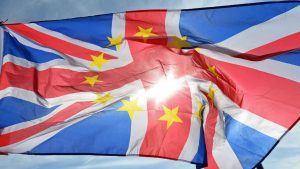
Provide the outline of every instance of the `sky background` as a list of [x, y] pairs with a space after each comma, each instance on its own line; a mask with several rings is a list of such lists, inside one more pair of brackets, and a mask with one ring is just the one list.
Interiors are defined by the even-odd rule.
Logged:
[[[0, 20], [4, 20], [8, 19], [8, 23], [37, 21], [69, 18], [86, 16], [130, 10], [145, 9], [170, 8], [174, 9], [185, 8], [196, 8], [203, 5], [206, 0], [119, 0], [87, 0], [83, 1], [67, 0], [13, 0], [0, 0]], [[167, 160], [154, 158], [130, 157], [84, 156], [46, 156], [11, 155], [7, 156], [0, 156], [0, 169], [16, 169], [20, 168], [25, 169], [50, 168], [79, 169], [139, 169], [137, 168], [150, 169], [156, 168], [163, 169], [195, 169], [195, 166], [184, 162]], [[263, 164], [266, 169], [280, 169], [284, 168], [293, 169], [300, 169], [300, 123], [298, 123], [282, 140], [270, 155], [265, 160]], [[238, 0], [223, 0], [222, 3], [230, 4], [235, 2]], [[238, 3], [242, 3], [248, 0], [239, 0]], [[214, 1], [210, 1], [209, 5], [213, 5]], [[252, 0], [255, 1], [262, 1], [260, 0]]]

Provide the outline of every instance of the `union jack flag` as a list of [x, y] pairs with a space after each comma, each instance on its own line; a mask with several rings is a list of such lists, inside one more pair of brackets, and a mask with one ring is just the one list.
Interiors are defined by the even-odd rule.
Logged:
[[150, 156], [192, 162], [200, 167], [217, 168], [252, 168], [262, 161], [278, 142], [281, 137], [299, 120], [300, 114], [300, 21], [300, 2], [289, 3], [275, 3], [188, 10], [156, 10], [127, 12], [79, 18], [23, 24], [6, 24], [0, 27], [0, 54], [2, 61], [0, 81], [0, 151], [4, 153], [49, 154], [89, 154]]

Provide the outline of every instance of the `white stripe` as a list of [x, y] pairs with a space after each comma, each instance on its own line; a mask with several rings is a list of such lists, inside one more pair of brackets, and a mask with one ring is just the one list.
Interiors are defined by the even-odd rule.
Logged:
[[[220, 168], [228, 169], [235, 168], [237, 169], [242, 168], [240, 163], [238, 159], [227, 141], [225, 136], [225, 132], [223, 127], [224, 125], [222, 120], [221, 120], [223, 116], [222, 113], [219, 113], [215, 130], [215, 134], [213, 138], [213, 148], [212, 153], [217, 164]], [[212, 84], [209, 82], [204, 80], [200, 80], [189, 76], [189, 81], [192, 81], [196, 86], [195, 85], [196, 90], [201, 90], [207, 93], [208, 91], [207, 84]], [[207, 105], [204, 110], [203, 115], [203, 124], [204, 128], [210, 127], [211, 126], [206, 126], [207, 115], [208, 115], [210, 107]], [[201, 94], [204, 99], [207, 104], [208, 102], [207, 98], [203, 95]], [[226, 156], [226, 158], [224, 158], [224, 153]], [[200, 92], [202, 91], [197, 91]]]
[[4, 98], [5, 97], [10, 97], [10, 96], [23, 100], [25, 100], [32, 103], [43, 106], [49, 108], [53, 106], [55, 106], [55, 104], [50, 103], [45, 99], [42, 98], [38, 95], [34, 93], [34, 92], [19, 88], [9, 87], [8, 88], [1, 90], [0, 91], [0, 99]]
[[[118, 14], [113, 14], [112, 23], [112, 36], [113, 38], [117, 38], [120, 35], [122, 35], [122, 43], [120, 46], [120, 50], [118, 51], [114, 51], [115, 55], [117, 55], [119, 59], [115, 60], [114, 59], [112, 63], [111, 61], [111, 67], [116, 65], [116, 67], [119, 67], [124, 66], [132, 62], [134, 62], [133, 61], [129, 46], [128, 41], [124, 39], [125, 35], [125, 13], [116, 13]], [[109, 66], [110, 62], [106, 64]], [[105, 65], [104, 64], [103, 69], [105, 69]]]
[[130, 100], [135, 99], [137, 99], [140, 107], [141, 106], [142, 107], [144, 111], [138, 112], [135, 113], [131, 122], [131, 127], [130, 140], [128, 148], [126, 154], [136, 155], [141, 153], [139, 153], [141, 147], [147, 130], [148, 122], [148, 118], [146, 92], [143, 87], [142, 83], [141, 82], [139, 87], [136, 88], [140, 88], [139, 92], [133, 95], [132, 94]]
[[222, 109], [227, 113], [234, 119], [240, 122], [241, 123], [259, 131], [264, 134], [276, 139], [276, 140], [280, 139], [283, 134], [287, 131], [287, 128], [281, 126], [271, 121], [269, 121], [248, 111], [243, 109], [235, 108], [231, 108], [227, 107]]
[[179, 25], [180, 21], [180, 17], [181, 11], [167, 11], [166, 16], [165, 23], [165, 27], [168, 38], [169, 37], [175, 36], [180, 38], [181, 36]]
[[45, 130], [39, 133], [35, 134], [35, 135], [20, 142], [6, 146], [2, 147], [0, 147], [0, 151], [4, 152], [13, 153], [23, 153], [31, 150], [35, 147], [54, 136], [62, 130], [72, 125], [89, 117], [103, 108], [103, 106], [98, 104], [96, 104], [90, 107], [67, 119], [62, 123], [60, 123]]
[[[197, 119], [194, 115], [198, 110], [199, 109], [198, 105], [198, 101], [203, 102], [201, 103], [206, 103], [208, 102], [205, 96], [198, 90], [198, 86], [196, 82], [188, 79], [187, 77], [187, 80], [190, 90], [192, 101], [192, 112], [193, 114], [191, 118], [191, 124], [189, 134], [186, 142], [178, 159], [180, 159], [186, 161], [192, 161], [198, 151], [199, 143], [201, 135], [200, 136], [201, 124], [198, 118]], [[204, 111], [208, 111], [208, 107], [207, 105]]]
[[271, 121], [265, 119], [259, 116], [244, 109], [240, 108], [227, 97], [219, 90], [215, 93], [215, 100], [217, 108], [227, 113], [234, 119], [245, 125], [246, 125], [262, 133], [278, 140], [287, 130], [286, 128], [279, 125]]
[[0, 25], [0, 73], [1, 75], [2, 66], [3, 58], [4, 52], [3, 54], [4, 50], [4, 31], [2, 27]]
[[[7, 63], [13, 63], [16, 65], [21, 66], [27, 68], [34, 68], [39, 71], [42, 71], [51, 68], [59, 68], [71, 70], [79, 72], [95, 71], [99, 71], [95, 68], [91, 69], [88, 65], [84, 65], [84, 63], [83, 62], [73, 61], [71, 62], [66, 60], [60, 59], [55, 59], [48, 62], [42, 63], [37, 63], [29, 61], [23, 58], [18, 57], [8, 54], [4, 56], [3, 61], [3, 65]], [[71, 65], [73, 64], [79, 64], [77, 65]]]
[[[116, 38], [121, 35], [122, 37], [122, 42], [120, 46], [120, 50], [115, 52], [118, 52], [116, 53], [122, 52], [120, 53], [124, 52], [126, 53], [125, 55], [131, 56], [131, 53], [128, 45], [128, 41], [124, 39], [125, 35], [125, 13], [114, 13], [112, 19], [112, 38]], [[128, 59], [132, 60], [132, 57], [128, 57]], [[124, 53], [123, 56], [121, 57], [124, 57]]]
[[[227, 140], [225, 136], [224, 126], [224, 122], [221, 117], [222, 116], [218, 116], [218, 117], [215, 129], [215, 134], [213, 138], [213, 145], [212, 152], [214, 159], [216, 162], [219, 168], [224, 169], [242, 169], [241, 163], [233, 151]], [[219, 112], [219, 115], [223, 113], [221, 112]]]
[[[115, 97], [113, 100], [108, 101], [105, 105], [101, 104], [95, 104], [92, 106], [69, 118], [62, 123], [58, 124], [47, 129], [23, 141], [10, 145], [2, 147], [0, 147], [0, 151], [4, 152], [15, 153], [22, 153], [30, 150], [53, 136], [65, 128], [88, 117], [89, 117], [97, 112], [98, 112], [107, 106], [116, 102], [122, 99], [122, 98], [130, 96], [139, 93], [139, 92], [141, 85], [141, 81], [138, 80], [124, 86], [118, 89], [111, 91], [111, 95]], [[135, 150], [138, 150], [141, 143], [142, 143], [142, 139], [140, 144], [137, 140], [137, 144], [132, 143], [131, 148], [135, 154]], [[25, 127], [27, 127], [31, 126], [35, 124], [35, 120], [30, 122], [34, 124], [32, 124]], [[138, 138], [137, 136], [142, 136], [140, 132], [136, 135], [136, 138]], [[37, 119], [39, 123], [42, 122], [41, 120]], [[42, 119], [43, 121], [49, 119], [49, 117], [46, 119]], [[8, 132], [17, 131], [15, 130], [11, 130]], [[146, 115], [147, 115], [146, 111], [145, 113], [140, 113]], [[3, 134], [8, 133], [6, 130], [5, 133], [1, 133]], [[132, 130], [136, 132], [138, 131], [136, 130]], [[134, 115], [138, 118], [139, 116]], [[147, 122], [144, 126], [146, 125], [147, 127]], [[144, 127], [142, 126], [144, 125], [138, 127]], [[144, 103], [142, 104], [145, 104], [145, 100]]]
[[251, 61], [243, 59], [232, 57], [228, 55], [206, 49], [202, 49], [201, 48], [200, 53], [205, 55], [206, 56], [217, 60], [234, 64], [246, 67], [251, 68], [271, 74], [285, 78], [298, 82], [300, 82], [300, 75], [299, 77], [300, 71], [300, 67], [298, 66], [282, 62], [270, 59], [268, 59], [260, 61]]
[[39, 123], [41, 123], [52, 117], [59, 112], [71, 105], [73, 103], [68, 103], [70, 104], [65, 104], [60, 106], [50, 113], [45, 116], [44, 116], [40, 118], [34, 119], [32, 120], [19, 123], [6, 127], [1, 130], [1, 133], [2, 135], [5, 134], [16, 131], [33, 126]]
[[49, 108], [59, 105], [71, 102], [92, 101], [96, 99], [96, 95], [94, 94], [97, 92], [81, 92], [68, 94], [61, 96], [53, 98], [43, 98], [36, 94], [35, 92], [19, 88], [13, 87], [8, 87], [8, 88], [1, 90], [0, 91], [0, 99], [11, 96], [20, 99], [28, 101], [35, 104], [43, 106]]
[[300, 31], [300, 24], [299, 20], [300, 12], [300, 6], [292, 9], [267, 21], [249, 28], [240, 33], [229, 38], [217, 44], [219, 46], [230, 49], [234, 51], [245, 53], [246, 52], [261, 46], [279, 39]]
[[[115, 13], [117, 14], [113, 14], [112, 25], [112, 37], [115, 38], [119, 36], [120, 35], [122, 35], [122, 40], [124, 40], [125, 34], [125, 13]], [[122, 44], [121, 47], [122, 49]]]

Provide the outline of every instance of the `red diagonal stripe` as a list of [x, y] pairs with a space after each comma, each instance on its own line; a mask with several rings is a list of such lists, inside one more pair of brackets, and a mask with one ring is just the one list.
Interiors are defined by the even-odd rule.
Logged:
[[[171, 52], [165, 48], [158, 46], [156, 50], [160, 52], [161, 56], [154, 52], [149, 53], [148, 49], [134, 57], [134, 62], [122, 67], [100, 72], [79, 72], [61, 68], [51, 68], [40, 71], [34, 68], [27, 68], [8, 62], [3, 65], [0, 79], [1, 81], [0, 86], [0, 90], [10, 87], [16, 87], [32, 91], [45, 98], [51, 98], [60, 96], [71, 93], [91, 91], [92, 92], [103, 92], [115, 89], [136, 80], [142, 80], [146, 86], [153, 85], [153, 80], [158, 79], [163, 71], [162, 65], [173, 65], [176, 72], [173, 73], [184, 75], [192, 67], [187, 65], [193, 64], [192, 63], [189, 57], [179, 55]], [[98, 83], [97, 82], [93, 88], [88, 84], [84, 84], [81, 82], [85, 81], [85, 76], [89, 77], [98, 75], [98, 78], [104, 82]], [[144, 44], [152, 50], [155, 46]], [[138, 46], [144, 43], [134, 42]]]
[[[32, 28], [23, 24], [9, 24], [5, 26], [16, 32], [28, 38], [45, 46], [56, 50], [62, 53], [75, 57], [87, 60], [91, 60], [91, 55], [97, 56], [102, 53], [101, 51], [97, 51], [88, 49], [72, 43], [66, 41], [58, 38], [39, 31]], [[106, 54], [105, 53], [104, 58], [109, 60], [112, 59], [117, 59], [115, 58], [117, 57]]]
[[264, 45], [249, 51], [245, 53], [238, 56], [236, 57], [244, 58], [250, 60], [261, 60], [273, 57], [274, 56], [284, 53], [298, 49], [300, 49], [300, 32], [298, 32], [282, 38]]
[[56, 113], [56, 114], [45, 121], [37, 124], [30, 127], [19, 130], [9, 133], [1, 135], [0, 136], [0, 147], [1, 147], [16, 143], [28, 138], [48, 128], [56, 125], [63, 122], [67, 119], [75, 115], [81, 111], [89, 107], [95, 103], [89, 102], [77, 102], [79, 103], [75, 103], [68, 107]]
[[215, 132], [217, 122], [218, 114], [218, 112], [216, 108], [212, 103], [210, 99], [209, 104], [210, 110], [207, 116], [205, 126], [204, 125], [205, 140], [207, 151], [208, 165], [208, 169], [217, 169], [219, 168], [214, 158], [213, 153], [213, 146], [214, 138], [216, 131]]

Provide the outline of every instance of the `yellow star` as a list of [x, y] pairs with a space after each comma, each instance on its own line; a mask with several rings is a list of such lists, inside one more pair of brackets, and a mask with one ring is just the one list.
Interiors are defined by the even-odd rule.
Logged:
[[106, 38], [110, 41], [110, 44], [106, 47], [115, 46], [116, 46], [117, 51], [121, 50], [120, 49], [120, 46], [122, 42], [122, 35], [120, 34], [119, 36], [115, 38], [109, 37]]
[[219, 74], [217, 73], [216, 68], [215, 66], [208, 66], [208, 69], [207, 69], [211, 74], [217, 78], [219, 78]]
[[195, 49], [200, 55], [200, 52], [201, 48], [195, 48]]
[[162, 116], [157, 120], [166, 121], [167, 121], [167, 129], [175, 122], [179, 123], [183, 123], [183, 122], [177, 115], [179, 108], [178, 106], [175, 108], [171, 110], [165, 106], [163, 106], [163, 109], [165, 113], [166, 114]]
[[88, 77], [86, 76], [83, 78], [87, 79], [81, 83], [85, 84], [89, 84], [93, 87], [97, 82], [104, 82], [98, 79], [98, 75], [94, 75], [96, 76]]
[[92, 62], [90, 65], [91, 68], [95, 66], [96, 66], [100, 71], [103, 65], [104, 64], [110, 61], [106, 59], [104, 59], [104, 53], [100, 53], [102, 54], [98, 54], [100, 55], [98, 56], [91, 55], [93, 61]]
[[171, 37], [170, 41], [168, 45], [169, 47], [173, 48], [182, 49], [180, 48], [192, 47], [192, 45], [188, 42], [187, 41], [187, 36], [184, 36], [180, 38], [175, 36], [176, 37]]
[[214, 100], [215, 92], [219, 89], [213, 88], [213, 87], [212, 83], [209, 87], [209, 93], [208, 94], [209, 98], [211, 98], [212, 102]]
[[97, 103], [105, 104], [106, 102], [114, 98], [114, 97], [111, 96], [110, 93], [106, 93], [105, 95], [96, 94], [97, 98], [94, 102]]
[[194, 114], [195, 117], [198, 118], [199, 122], [202, 123], [202, 113], [205, 107], [206, 106], [201, 103], [203, 102], [197, 101], [199, 109], [198, 107], [198, 109]]
[[117, 110], [120, 111], [127, 111], [130, 118], [132, 120], [133, 117], [136, 112], [140, 112], [145, 110], [137, 104], [139, 103], [136, 103], [139, 101], [136, 99], [131, 101], [125, 100], [121, 100], [123, 104], [124, 105]]
[[145, 42], [149, 37], [153, 36], [157, 36], [156, 34], [152, 33], [152, 27], [145, 29], [139, 26], [138, 27], [139, 31], [135, 34], [132, 36], [143, 37]]

